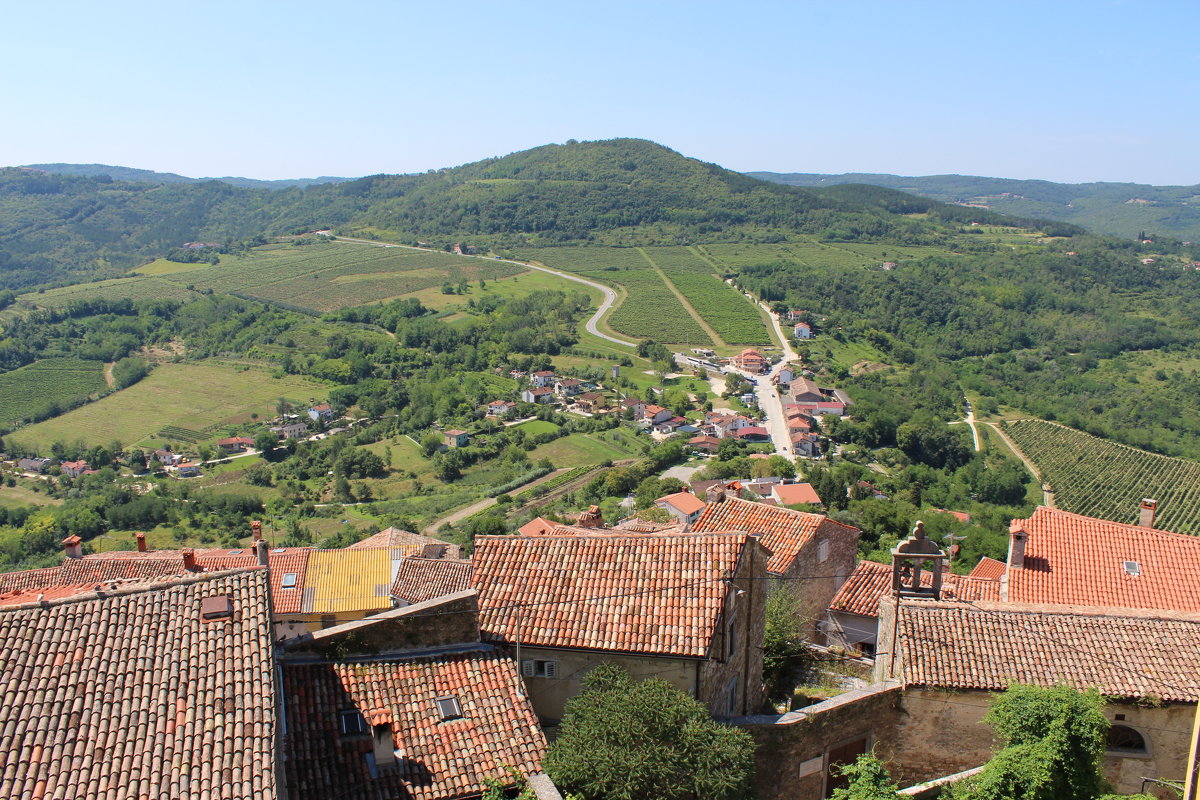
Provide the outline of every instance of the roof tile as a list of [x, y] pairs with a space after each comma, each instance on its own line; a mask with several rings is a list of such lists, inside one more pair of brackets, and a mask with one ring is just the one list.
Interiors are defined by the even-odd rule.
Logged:
[[691, 529], [696, 532], [744, 531], [761, 537], [762, 544], [773, 553], [767, 567], [768, 572], [782, 574], [788, 570], [806, 543], [819, 531], [824, 535], [858, 537], [860, 532], [858, 528], [833, 521], [824, 515], [804, 512], [729, 497], [722, 501], [709, 503]]

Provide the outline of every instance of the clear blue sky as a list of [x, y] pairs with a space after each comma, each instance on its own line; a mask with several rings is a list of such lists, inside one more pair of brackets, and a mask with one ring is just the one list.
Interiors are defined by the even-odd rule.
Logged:
[[1200, 184], [1200, 46], [1199, 2], [1058, 2], [710, 2], [288, 2], [243, 0], [197, 3], [142, 2], [11, 4], [5, 9], [0, 71], [5, 77], [0, 163], [99, 162], [203, 176], [291, 177], [424, 171], [554, 142], [627, 136], [653, 139], [686, 154], [741, 171], [952, 173], [1073, 181], [1100, 180]]

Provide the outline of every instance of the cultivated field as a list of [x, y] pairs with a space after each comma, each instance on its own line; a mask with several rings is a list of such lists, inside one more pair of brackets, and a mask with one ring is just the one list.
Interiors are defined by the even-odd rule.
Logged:
[[172, 300], [185, 301], [199, 296], [187, 288], [185, 283], [168, 280], [155, 276], [132, 275], [128, 277], [50, 289], [40, 293], [28, 293], [19, 298], [18, 305], [27, 307], [60, 308], [80, 300], [117, 300], [127, 298], [134, 300]]
[[1126, 523], [1136, 523], [1140, 499], [1149, 497], [1159, 501], [1155, 527], [1183, 533], [1200, 534], [1200, 463], [1160, 455], [1118, 444], [1054, 423], [1038, 420], [1018, 420], [1007, 423], [1005, 431], [1038, 468], [1054, 493], [1056, 505], [1068, 511]]
[[450, 282], [488, 280], [514, 275], [522, 271], [519, 267], [499, 261], [403, 248], [337, 242], [298, 247], [274, 245], [256, 249], [245, 255], [222, 256], [220, 264], [204, 269], [168, 274], [160, 279], [226, 294], [231, 293], [318, 311], [329, 311], [393, 298]]
[[273, 377], [263, 369], [244, 369], [210, 363], [191, 364], [161, 364], [139, 383], [56, 418], [16, 431], [9, 438], [27, 447], [46, 452], [54, 441], [106, 444], [115, 440], [127, 446], [149, 446], [169, 440], [188, 444], [219, 437], [224, 426], [247, 422], [253, 412], [265, 419], [273, 415], [277, 399], [284, 397], [296, 404], [306, 403], [325, 394], [323, 386], [312, 380], [298, 376]]
[[10, 426], [45, 412], [56, 404], [60, 407], [79, 397], [85, 397], [106, 388], [103, 372], [104, 365], [100, 362], [69, 358], [53, 358], [42, 360], [10, 372], [0, 374], [0, 425]]

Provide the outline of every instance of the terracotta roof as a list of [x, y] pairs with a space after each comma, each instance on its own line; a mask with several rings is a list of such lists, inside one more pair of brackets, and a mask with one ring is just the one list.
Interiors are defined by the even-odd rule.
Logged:
[[[475, 797], [484, 793], [484, 778], [494, 778], [511, 785], [510, 766], [524, 776], [539, 770], [547, 745], [513, 662], [488, 650], [416, 659], [314, 664], [284, 664], [283, 676], [288, 734], [286, 740], [288, 783], [300, 798], [408, 798], [422, 800]], [[395, 747], [399, 750], [398, 769], [380, 770], [377, 778], [371, 778], [364, 756], [373, 750], [371, 736], [348, 737], [340, 734], [339, 711], [358, 710], [369, 723], [390, 723]], [[443, 721], [435, 699], [450, 696], [456, 697], [462, 717]]]
[[474, 555], [473, 586], [479, 590], [480, 625], [485, 640], [511, 641], [515, 638], [520, 605], [520, 641], [527, 645], [697, 657], [707, 656], [728, 589], [723, 579], [733, 575], [742, 554], [754, 543], [747, 535], [618, 535], [551, 537], [479, 537]]
[[27, 570], [4, 573], [0, 573], [0, 593], [5, 593], [37, 588], [52, 585], [58, 582], [61, 566]]
[[377, 611], [391, 608], [390, 594], [393, 578], [391, 550], [361, 549], [357, 550], [313, 550], [308, 557], [301, 612], [332, 614], [343, 612]]
[[695, 532], [711, 532], [744, 531], [761, 537], [762, 544], [773, 553], [767, 567], [768, 572], [781, 574], [787, 571], [805, 544], [818, 532], [833, 537], [850, 536], [857, 540], [860, 529], [831, 520], [824, 515], [802, 512], [729, 497], [722, 502], [709, 503], [690, 529]]
[[[61, 601], [0, 610], [0, 761], [0, 796], [8, 798], [71, 798], [75, 800], [132, 800], [136, 798], [203, 797], [255, 800], [276, 796], [274, 764], [276, 743], [275, 690], [267, 584], [263, 570], [181, 578], [106, 595], [92, 593]], [[201, 600], [224, 595], [232, 600], [233, 618], [210, 621], [201, 620]]]
[[968, 577], [975, 578], [980, 578], [998, 580], [1004, 576], [1007, 567], [1006, 562], [984, 556], [972, 570]]
[[442, 548], [443, 556], [450, 558], [461, 558], [461, 547], [435, 538], [391, 527], [343, 549], [350, 550], [375, 549], [389, 549], [403, 551], [392, 555], [396, 557], [417, 556], [435, 557], [430, 555], [430, 548]]
[[[861, 561], [830, 603], [829, 610], [869, 617], [877, 617], [880, 599], [890, 594], [891, 589], [892, 569], [890, 565], [869, 561]], [[942, 597], [946, 600], [974, 601], [981, 600], [998, 601], [1001, 597], [999, 580], [966, 577], [950, 573], [943, 573]], [[926, 572], [921, 583], [926, 586], [932, 586], [932, 575]]]
[[820, 504], [821, 500], [810, 483], [797, 483], [795, 484], [776, 484], [771, 491], [782, 505], [809, 504]]
[[[1026, 520], [1013, 520], [1011, 528], [1026, 533], [1023, 569], [1008, 569], [1008, 600], [1015, 602], [1050, 603], [1200, 611], [1200, 538], [1087, 517], [1041, 506]], [[1137, 575], [1129, 574], [1124, 562], [1135, 562]]]
[[471, 562], [412, 557], [404, 559], [401, 563], [390, 593], [399, 600], [412, 604], [418, 603], [470, 588]]
[[1200, 615], [1165, 612], [1139, 612], [1109, 608], [990, 603], [963, 603], [901, 602], [897, 630], [905, 684], [954, 689], [1002, 690], [1014, 682], [1046, 686], [1064, 684], [1080, 689], [1095, 687], [1108, 696], [1119, 698], [1156, 698], [1168, 701], [1195, 702], [1200, 691]]
[[[276, 614], [289, 614], [301, 612], [301, 608], [309, 554], [313, 552], [310, 548], [276, 548], [268, 551], [268, 561], [270, 569], [273, 609]], [[231, 549], [197, 551], [196, 558], [198, 566], [206, 570], [213, 571], [251, 567], [257, 565], [257, 558], [252, 548], [241, 548], [241, 554], [230, 556]], [[290, 574], [296, 577], [288, 581], [290, 585], [285, 588], [284, 577]]]
[[539, 516], [531, 520], [517, 529], [518, 534], [524, 536], [540, 536], [552, 531], [560, 524], [546, 519]]
[[735, 437], [742, 438], [753, 436], [762, 437], [768, 437], [769, 433], [766, 428], [759, 426], [746, 426], [735, 431]]
[[676, 493], [664, 496], [657, 499], [654, 503], [659, 504], [664, 503], [670, 505], [682, 513], [690, 515], [702, 510], [706, 505], [705, 501], [686, 491], [682, 491]]
[[[82, 558], [65, 558], [58, 582], [63, 584], [95, 582], [126, 579], [149, 579], [170, 576], [180, 576], [187, 573], [180, 551], [156, 552], [117, 551], [110, 553], [91, 554]], [[236, 566], [255, 566], [258, 562], [253, 562]]]

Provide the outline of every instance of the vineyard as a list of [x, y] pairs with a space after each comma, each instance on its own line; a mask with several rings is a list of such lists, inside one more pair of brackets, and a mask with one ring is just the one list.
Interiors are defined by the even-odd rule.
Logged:
[[552, 268], [568, 272], [599, 272], [625, 270], [644, 270], [647, 265], [636, 248], [590, 247], [561, 247], [559, 248], [527, 249], [515, 251], [518, 259], [538, 262]]
[[28, 419], [46, 416], [55, 411], [55, 405], [60, 410], [68, 408], [90, 395], [106, 389], [102, 362], [68, 358], [53, 358], [40, 361], [0, 375], [0, 425], [8, 427]]
[[1071, 512], [1127, 523], [1136, 523], [1140, 499], [1149, 497], [1159, 501], [1155, 527], [1183, 533], [1200, 534], [1200, 463], [1156, 454], [1115, 443], [1054, 423], [1037, 420], [1021, 420], [1007, 423], [1005, 431], [1031, 461], [1035, 463], [1054, 493], [1056, 506]]
[[161, 277], [141, 275], [51, 289], [38, 293], [32, 293], [21, 296], [21, 305], [29, 304], [52, 309], [65, 307], [78, 300], [117, 300], [128, 298], [137, 301], [143, 300], [158, 301], [186, 301], [197, 296], [182, 284]]
[[681, 305], [678, 299], [655, 271], [646, 268], [638, 271], [632, 270], [613, 273], [588, 273], [590, 277], [611, 283], [619, 283], [626, 288], [628, 295], [606, 321], [614, 330], [636, 337], [649, 338], [662, 343], [689, 343], [693, 345], [712, 344], [711, 339]]
[[522, 271], [520, 267], [500, 261], [394, 247], [383, 247], [346, 243], [331, 243], [305, 247], [261, 248], [245, 256], [223, 256], [219, 265], [205, 269], [168, 275], [154, 280], [164, 280], [221, 293], [231, 293], [319, 311], [326, 311], [384, 300], [450, 282], [488, 280], [515, 275]]
[[525, 504], [536, 498], [547, 494], [558, 488], [578, 479], [589, 472], [597, 469], [597, 465], [583, 465], [568, 470], [534, 487], [511, 496], [515, 504]]
[[711, 273], [676, 272], [669, 277], [694, 308], [725, 342], [731, 344], [768, 345], [772, 343], [766, 326], [757, 309], [739, 292]]

